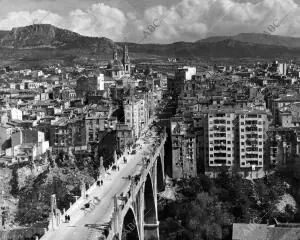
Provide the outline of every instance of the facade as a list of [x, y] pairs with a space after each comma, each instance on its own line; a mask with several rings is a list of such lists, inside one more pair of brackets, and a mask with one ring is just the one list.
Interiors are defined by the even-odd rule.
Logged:
[[104, 90], [104, 74], [101, 73], [96, 75], [82, 76], [78, 79], [77, 78], [76, 95], [78, 97], [83, 97], [87, 94], [94, 92], [99, 92], [102, 90]]
[[139, 98], [141, 99], [133, 98], [132, 99], [128, 99], [124, 102], [123, 107], [124, 105], [125, 124], [127, 124], [133, 131], [134, 136], [137, 138], [139, 137], [142, 129], [148, 122], [149, 118], [149, 111], [147, 102], [145, 98]]
[[210, 112], [208, 115], [208, 132], [209, 152], [208, 167], [225, 166], [229, 167], [233, 166], [235, 145], [234, 145], [236, 138], [235, 134], [236, 120], [236, 115], [232, 112], [216, 111], [218, 112]]
[[92, 110], [94, 111], [89, 112], [85, 118], [85, 122], [86, 136], [87, 144], [90, 143], [95, 142], [100, 140], [100, 133], [105, 131], [107, 123], [108, 110], [102, 111]]
[[225, 167], [230, 171], [235, 171], [247, 178], [259, 178], [264, 170], [266, 163], [265, 141], [267, 140], [267, 132], [269, 123], [266, 111], [251, 110], [247, 111], [233, 109], [217, 110], [213, 109], [204, 111], [194, 119], [194, 123], [196, 131], [197, 154], [196, 156], [199, 169], [203, 166], [205, 174], [211, 177], [216, 177], [222, 168]]
[[118, 124], [116, 125], [117, 143], [117, 149], [123, 151], [129, 145], [133, 144], [134, 140], [133, 136], [133, 132], [131, 128], [128, 125], [124, 124]]
[[255, 111], [253, 112], [246, 112], [239, 114], [238, 118], [239, 120], [239, 153], [240, 163], [239, 167], [242, 169], [247, 169], [251, 170], [251, 174], [256, 173], [258, 169], [262, 169], [264, 164], [264, 145], [266, 138], [267, 117], [266, 113], [262, 112]]
[[52, 150], [55, 152], [63, 151], [67, 152], [70, 148], [81, 147], [85, 147], [86, 145], [86, 132], [85, 123], [84, 119], [80, 119], [78, 118], [72, 119], [60, 118], [59, 120], [54, 122], [51, 125], [50, 140], [50, 145], [52, 146]]

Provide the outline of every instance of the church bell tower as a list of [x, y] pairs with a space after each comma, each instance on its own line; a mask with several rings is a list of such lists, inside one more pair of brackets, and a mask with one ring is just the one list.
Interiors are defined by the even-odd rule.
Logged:
[[125, 72], [125, 74], [130, 74], [131, 70], [130, 72], [130, 60], [128, 52], [128, 48], [127, 45], [124, 45], [123, 56], [123, 64]]

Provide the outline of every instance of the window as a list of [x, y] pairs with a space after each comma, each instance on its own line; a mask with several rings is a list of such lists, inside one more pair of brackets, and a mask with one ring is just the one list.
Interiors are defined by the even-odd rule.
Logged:
[[229, 127], [227, 127], [227, 131], [230, 131], [232, 129]]
[[262, 138], [262, 135], [258, 135], [258, 138]]
[[227, 148], [227, 151], [231, 151], [231, 148]]
[[244, 122], [241, 122], [241, 125], [244, 125]]
[[227, 120], [227, 124], [230, 124], [232, 122], [228, 121]]
[[262, 148], [259, 148], [259, 152], [262, 152]]
[[241, 132], [244, 132], [244, 130], [245, 129], [241, 128]]
[[231, 141], [227, 141], [227, 144], [231, 144]]
[[214, 155], [212, 154], [210, 154], [210, 157], [214, 157]]
[[227, 154], [227, 157], [231, 157], [231, 154]]
[[213, 148], [210, 148], [210, 151], [213, 151]]
[[259, 142], [259, 145], [262, 145], [262, 142]]

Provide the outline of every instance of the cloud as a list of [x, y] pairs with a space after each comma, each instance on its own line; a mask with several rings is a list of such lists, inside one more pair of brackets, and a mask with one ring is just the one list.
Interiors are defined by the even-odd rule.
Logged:
[[89, 9], [85, 10], [78, 9], [70, 12], [68, 22], [70, 22], [70, 29], [79, 33], [83, 35], [92, 36], [103, 36], [115, 40], [119, 40], [126, 25], [129, 18], [120, 10], [116, 8], [111, 7], [102, 3], [97, 4], [93, 4]]
[[8, 13], [6, 17], [0, 20], [0, 29], [5, 30], [9, 30], [15, 27], [30, 25], [36, 23], [47, 23], [52, 24], [57, 26], [61, 26], [61, 21], [62, 23], [63, 18], [57, 14], [44, 10], [38, 10], [31, 12], [27, 11], [13, 12]]
[[[144, 33], [151, 25], [153, 30], [143, 42], [151, 42], [166, 43], [178, 41], [195, 41], [209, 36], [222, 35], [232, 35], [244, 32], [264, 32], [269, 25], [275, 22], [280, 22], [280, 26], [272, 33], [280, 35], [300, 36], [300, 31], [298, 27], [300, 23], [300, 12], [295, 0], [263, 0], [259, 1], [249, 0], [181, 0], [181, 1], [167, 7], [163, 5], [156, 5], [148, 8], [142, 13], [132, 6], [128, 11], [123, 10], [119, 5], [114, 7], [107, 3], [90, 4], [88, 8], [80, 8], [71, 10], [66, 14], [59, 14], [45, 10], [10, 12], [0, 20], [0, 29], [10, 29], [14, 27], [32, 24], [35, 18], [43, 23], [48, 23], [74, 31], [83, 35], [100, 37], [104, 36], [116, 41], [127, 41], [138, 42], [144, 37]], [[156, 26], [153, 31], [154, 22]]]
[[[157, 40], [165, 42], [182, 41], [182, 40], [193, 41], [206, 37], [214, 35], [231, 35], [246, 32], [263, 32], [268, 25], [273, 23], [275, 19], [283, 19], [287, 13], [293, 10], [289, 15], [276, 30], [275, 34], [291, 34], [292, 31], [296, 32], [296, 26], [299, 26], [300, 12], [297, 4], [292, 0], [265, 0], [258, 2], [252, 2], [232, 0], [182, 0], [181, 2], [165, 10], [167, 13], [162, 25], [154, 32], [151, 40]], [[157, 13], [161, 12], [161, 6], [157, 6], [145, 11], [145, 16], [146, 22]]]

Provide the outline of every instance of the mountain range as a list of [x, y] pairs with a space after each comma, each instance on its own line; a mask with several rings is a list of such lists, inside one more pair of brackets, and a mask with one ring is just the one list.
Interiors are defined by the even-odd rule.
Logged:
[[[121, 53], [124, 43], [120, 42], [114, 42], [107, 38], [89, 37], [67, 30], [59, 28], [49, 24], [37, 24], [24, 27], [14, 28], [10, 31], [0, 31], [0, 60], [5, 63], [10, 60], [13, 61], [37, 61], [47, 59], [62, 59], [67, 58], [72, 61], [79, 58], [97, 58], [106, 59], [111, 58], [111, 54], [115, 49]], [[168, 44], [147, 44], [127, 43], [130, 53], [133, 58], [150, 56], [187, 58], [194, 57], [205, 58], [209, 57], [216, 58], [222, 57], [231, 58], [254, 58], [258, 57], [267, 58], [290, 57], [296, 57], [300, 56], [300, 38], [286, 37], [282, 36], [253, 33], [243, 33], [233, 36], [219, 36], [211, 37], [194, 42], [179, 42]]]

